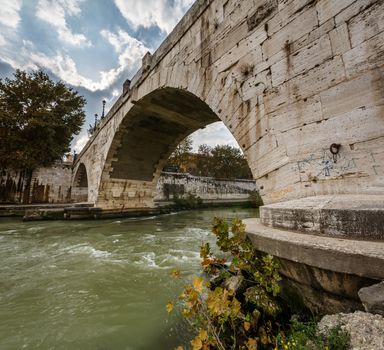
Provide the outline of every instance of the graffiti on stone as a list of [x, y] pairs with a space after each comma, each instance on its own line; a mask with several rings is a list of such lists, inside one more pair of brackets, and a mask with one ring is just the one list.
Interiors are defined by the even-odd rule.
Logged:
[[297, 162], [294, 170], [297, 170], [301, 173], [308, 173], [315, 174], [316, 178], [325, 178], [338, 176], [352, 171], [357, 167], [355, 158], [350, 158], [342, 154], [337, 154], [336, 156], [330, 153], [329, 149], [323, 148], [319, 155], [311, 154], [307, 157], [302, 160]]

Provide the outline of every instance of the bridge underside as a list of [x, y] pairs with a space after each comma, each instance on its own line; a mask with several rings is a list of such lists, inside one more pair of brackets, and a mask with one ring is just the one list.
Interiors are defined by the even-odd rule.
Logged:
[[107, 159], [97, 205], [106, 208], [110, 207], [115, 209], [153, 207], [153, 195], [157, 180], [160, 173], [170, 155], [179, 143], [187, 136], [197, 130], [219, 120], [215, 113], [202, 101], [191, 93], [182, 90], [171, 88], [164, 88], [153, 92], [136, 102], [121, 124], [112, 144], [111, 150]]

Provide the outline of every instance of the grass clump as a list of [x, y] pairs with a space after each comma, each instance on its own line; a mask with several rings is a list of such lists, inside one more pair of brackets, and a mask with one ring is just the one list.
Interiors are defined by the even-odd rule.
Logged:
[[276, 338], [276, 346], [273, 350], [348, 350], [350, 347], [350, 336], [348, 332], [342, 329], [340, 324], [323, 332], [319, 331], [317, 322], [313, 321], [305, 322], [300, 321], [293, 317], [285, 332], [281, 332]]

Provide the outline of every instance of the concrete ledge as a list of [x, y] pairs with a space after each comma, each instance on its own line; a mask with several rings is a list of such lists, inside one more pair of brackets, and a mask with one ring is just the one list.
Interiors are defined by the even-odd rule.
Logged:
[[243, 221], [246, 225], [246, 230], [256, 249], [270, 254], [277, 257], [319, 268], [332, 271], [360, 276], [377, 280], [384, 280], [384, 242], [373, 242], [318, 236], [306, 234], [291, 232], [265, 226], [261, 224], [259, 219], [247, 219]]
[[296, 231], [319, 234], [334, 237], [344, 237], [371, 240], [384, 240], [384, 195], [336, 195], [334, 196], [321, 196], [311, 197], [263, 206], [260, 211], [261, 224], [268, 226]]
[[100, 208], [90, 207], [66, 207], [64, 208], [28, 210], [23, 218], [24, 221], [56, 220], [81, 220], [104, 219], [112, 218], [133, 217], [149, 216], [162, 214], [170, 212], [167, 208], [130, 209], [118, 210], [104, 210]]
[[25, 204], [27, 205], [19, 204], [0, 204], [0, 217], [23, 217], [28, 212], [36, 212], [40, 210], [62, 210], [69, 207], [83, 208], [88, 208], [93, 207], [93, 203], [88, 203], [85, 202], [81, 203], [74, 203], [44, 204]]

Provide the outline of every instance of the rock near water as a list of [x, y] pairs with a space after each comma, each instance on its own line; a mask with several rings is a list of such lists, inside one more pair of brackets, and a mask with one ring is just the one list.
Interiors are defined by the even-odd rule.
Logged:
[[378, 350], [384, 349], [384, 318], [380, 315], [376, 315], [364, 312], [358, 311], [350, 314], [343, 314], [343, 313], [332, 315], [328, 315], [323, 317], [319, 324], [319, 328], [321, 332], [327, 332], [327, 330], [335, 327], [341, 324], [341, 328], [349, 333], [351, 337], [351, 345], [350, 349], [355, 350]]
[[379, 314], [384, 316], [384, 280], [382, 283], [376, 284], [372, 286], [363, 288], [359, 290], [358, 294], [361, 301], [366, 311], [372, 313]]

